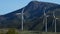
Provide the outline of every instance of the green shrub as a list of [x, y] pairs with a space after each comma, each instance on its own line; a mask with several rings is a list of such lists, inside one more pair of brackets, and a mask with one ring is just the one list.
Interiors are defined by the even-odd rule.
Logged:
[[17, 33], [15, 29], [9, 29], [7, 33], [5, 34], [18, 34], [18, 31]]

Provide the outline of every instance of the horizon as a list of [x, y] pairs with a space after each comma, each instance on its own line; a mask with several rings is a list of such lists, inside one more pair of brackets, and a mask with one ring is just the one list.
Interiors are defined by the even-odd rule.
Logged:
[[[0, 15], [3, 15], [14, 11], [22, 8], [28, 4], [28, 3], [32, 1], [33, 0], [26, 0], [28, 1], [24, 0], [0, 0]], [[60, 2], [59, 4], [60, 0], [48, 0], [50, 1], [46, 0], [37, 0], [37, 1], [41, 2], [40, 1], [44, 2], [55, 3], [60, 5]]]

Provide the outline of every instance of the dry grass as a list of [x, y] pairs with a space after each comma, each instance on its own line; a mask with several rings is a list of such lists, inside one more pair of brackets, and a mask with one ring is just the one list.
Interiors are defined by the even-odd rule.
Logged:
[[[56, 32], [45, 32], [33, 31], [24, 31], [14, 30], [20, 34], [60, 34], [60, 32], [54, 33]], [[1, 29], [3, 30], [0, 30], [0, 34], [4, 34], [8, 31], [5, 29], [6, 30]]]

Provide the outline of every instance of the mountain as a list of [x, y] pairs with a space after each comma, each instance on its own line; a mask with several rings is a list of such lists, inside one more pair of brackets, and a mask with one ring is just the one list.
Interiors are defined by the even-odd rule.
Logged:
[[[7, 14], [3, 15], [0, 16], [0, 28], [14, 28], [21, 29], [21, 14], [17, 14], [20, 13], [21, 13], [24, 8], [24, 30], [28, 30], [39, 31], [45, 31], [45, 25], [43, 25], [43, 21], [44, 17], [43, 12], [46, 11], [46, 14], [50, 16], [47, 18], [47, 24], [48, 26], [47, 27], [49, 32], [52, 32], [50, 31], [54, 32], [54, 30], [55, 26], [54, 28], [53, 18], [54, 20], [53, 16], [53, 12], [55, 12], [56, 17], [59, 18], [60, 18], [60, 5], [52, 3], [45, 2], [31, 1], [28, 5], [22, 8]], [[60, 22], [59, 24], [60, 20], [60, 19], [58, 19], [56, 20], [57, 28], [57, 32], [60, 32]]]

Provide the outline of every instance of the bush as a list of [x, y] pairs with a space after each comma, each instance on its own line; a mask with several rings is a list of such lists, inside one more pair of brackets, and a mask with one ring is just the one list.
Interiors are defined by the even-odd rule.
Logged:
[[18, 34], [18, 31], [17, 33], [15, 29], [9, 29], [7, 33], [5, 34]]

